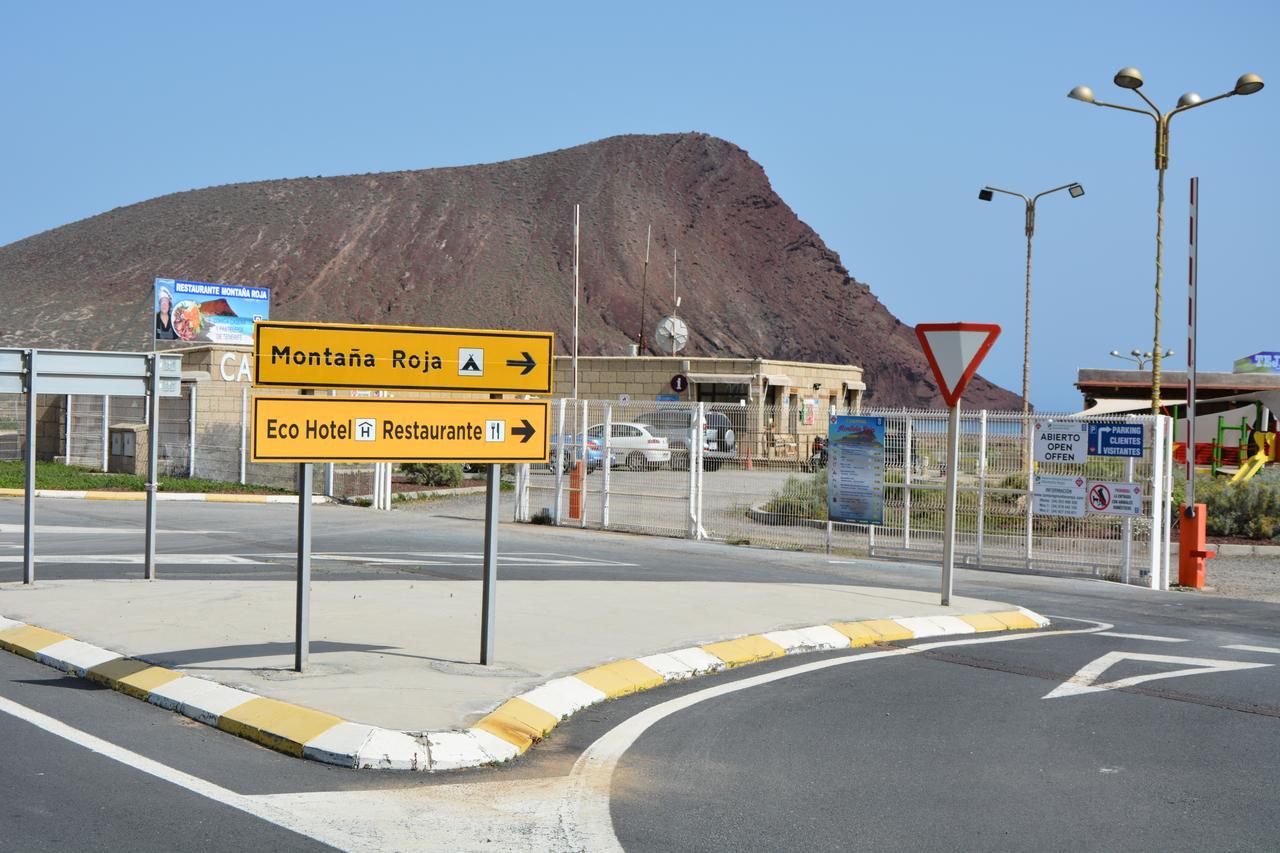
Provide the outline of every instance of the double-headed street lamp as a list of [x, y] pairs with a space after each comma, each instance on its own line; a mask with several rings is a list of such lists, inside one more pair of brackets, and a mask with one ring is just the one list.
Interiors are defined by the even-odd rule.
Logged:
[[981, 201], [991, 201], [995, 192], [1017, 197], [1022, 200], [1025, 206], [1026, 264], [1024, 329], [1024, 352], [1022, 386], [1023, 410], [1024, 417], [1029, 413], [1029, 351], [1031, 288], [1032, 244], [1035, 226], [1035, 204], [1041, 197], [1063, 190], [1068, 190], [1071, 198], [1079, 198], [1085, 194], [1083, 186], [1074, 182], [1041, 192], [1031, 197], [1015, 192], [988, 186], [981, 189], [978, 196]]
[[1092, 90], [1086, 86], [1077, 86], [1068, 93], [1067, 97], [1087, 103], [1150, 116], [1155, 122], [1155, 166], [1158, 172], [1154, 330], [1154, 344], [1152, 350], [1152, 414], [1160, 414], [1160, 386], [1162, 350], [1160, 345], [1164, 179], [1168, 163], [1170, 121], [1173, 116], [1197, 107], [1236, 95], [1250, 95], [1264, 88], [1264, 82], [1258, 74], [1248, 73], [1239, 77], [1233, 90], [1205, 99], [1192, 91], [1182, 95], [1174, 109], [1164, 113], [1140, 91], [1145, 79], [1136, 68], [1128, 67], [1118, 71], [1113, 80], [1117, 86], [1134, 91], [1150, 109], [1142, 109], [1103, 102], [1096, 99]]

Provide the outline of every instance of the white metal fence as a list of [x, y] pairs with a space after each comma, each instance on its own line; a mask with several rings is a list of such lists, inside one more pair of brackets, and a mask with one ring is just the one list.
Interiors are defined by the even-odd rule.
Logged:
[[[251, 431], [249, 412], [251, 401], [247, 388], [239, 403], [239, 411], [222, 418], [202, 423], [198, 415], [198, 385], [183, 384], [181, 396], [160, 399], [159, 472], [162, 476], [194, 478], [288, 489], [296, 487], [296, 466], [249, 462]], [[85, 395], [41, 395], [38, 452], [41, 458], [57, 458], [73, 465], [106, 473], [109, 466], [111, 428], [145, 425], [149, 416], [145, 397]], [[341, 498], [368, 495], [378, 508], [389, 508], [392, 479], [389, 465], [315, 465], [314, 492]], [[20, 460], [25, 442], [25, 403], [23, 395], [0, 394], [0, 460]]]
[[[826, 510], [826, 469], [811, 463], [814, 438], [825, 435], [830, 415], [846, 413], [826, 406], [767, 407], [755, 401], [736, 403], [556, 400], [552, 405], [552, 460], [548, 465], [516, 466], [515, 519], [779, 548], [926, 561], [941, 557], [946, 466], [946, 411], [868, 410], [886, 419], [885, 524], [876, 527], [828, 522]], [[961, 565], [1092, 576], [1158, 587], [1167, 586], [1172, 437], [1167, 417], [1094, 418], [1144, 425], [1145, 456], [1130, 460], [1092, 457], [1083, 465], [1031, 463], [1027, 440], [1034, 421], [1072, 419], [1065, 415], [968, 412], [961, 419], [956, 558]], [[292, 489], [295, 466], [249, 463], [249, 393], [216, 423], [199, 423], [188, 384], [180, 397], [161, 399], [161, 473]], [[144, 398], [77, 395], [51, 399], [40, 425], [41, 456], [65, 456], [72, 464], [102, 470], [105, 427], [146, 422]], [[1090, 514], [1082, 519], [1033, 515], [1029, 484], [1036, 472], [1142, 484], [1145, 499], [1142, 518]], [[371, 465], [316, 465], [314, 490], [337, 497], [374, 496], [373, 505], [389, 508], [392, 470]], [[20, 395], [0, 395], [0, 459], [21, 459], [24, 402]], [[587, 456], [580, 480], [573, 467]]]
[[[886, 418], [885, 523], [877, 527], [827, 521], [827, 472], [811, 455], [813, 438], [824, 433], [830, 411], [798, 426], [782, 412], [751, 405], [584, 401], [568, 400], [553, 408], [553, 462], [519, 473], [516, 519], [791, 549], [816, 550], [891, 559], [928, 560], [941, 557], [947, 459], [945, 411], [875, 410], [861, 413]], [[956, 561], [968, 566], [1090, 576], [1157, 587], [1167, 587], [1171, 437], [1168, 418], [1147, 416], [1092, 419], [1097, 422], [1143, 424], [1144, 457], [1129, 459], [1090, 457], [1087, 463], [1032, 463], [1029, 439], [1035, 421], [1075, 421], [1067, 415], [968, 412], [961, 418]], [[1080, 518], [1033, 515], [1030, 484], [1035, 473], [1079, 476], [1089, 480], [1141, 484], [1144, 512], [1141, 517], [1090, 514]], [[618, 430], [635, 423], [666, 439], [673, 451], [670, 461], [644, 460]], [[728, 445], [711, 437], [717, 417], [727, 420], [734, 434]], [[586, 447], [587, 472], [576, 477], [572, 470]], [[707, 438], [698, 443], [693, 424], [701, 422]], [[785, 433], [768, 426], [787, 422]]]

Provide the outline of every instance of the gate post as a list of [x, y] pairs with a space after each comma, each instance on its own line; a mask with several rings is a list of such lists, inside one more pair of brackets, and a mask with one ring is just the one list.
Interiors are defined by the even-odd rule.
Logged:
[[243, 386], [242, 390], [239, 465], [239, 481], [241, 485], [246, 484], [246, 475], [248, 424], [247, 416], [248, 402], [248, 386]]
[[193, 382], [190, 387], [191, 391], [189, 406], [189, 438], [188, 479], [195, 478], [196, 429], [197, 425], [197, 385]]
[[109, 463], [109, 396], [105, 395], [102, 398], [102, 424], [101, 429], [102, 439], [101, 462], [101, 468], [104, 473], [108, 471]]
[[977, 467], [978, 481], [978, 508], [976, 550], [976, 561], [978, 566], [982, 566], [985, 525], [985, 492], [987, 460], [988, 413], [985, 409], [980, 412], [979, 428], [979, 441]]
[[[1132, 566], [1133, 548], [1133, 521], [1131, 516], [1125, 516], [1123, 523], [1123, 548], [1122, 581], [1126, 584], [1130, 583]], [[1134, 457], [1126, 457], [1126, 471], [1125, 475], [1127, 483], [1134, 483]]]
[[603, 424], [602, 494], [601, 509], [601, 524], [604, 529], [609, 528], [610, 498], [612, 411], [612, 404], [606, 401]]
[[1172, 514], [1177, 512], [1177, 507], [1172, 506], [1171, 496], [1173, 476], [1173, 451], [1175, 422], [1169, 418], [1169, 428], [1166, 432], [1164, 450], [1164, 472], [1165, 478], [1162, 491], [1165, 511], [1162, 521], [1164, 531], [1162, 553], [1162, 582], [1161, 589], [1168, 590], [1170, 581], [1171, 519]]
[[1163, 466], [1164, 418], [1158, 415], [1153, 418], [1153, 439], [1151, 447], [1151, 459], [1150, 480], [1152, 492], [1152, 509], [1150, 539], [1150, 561], [1149, 565], [1150, 579], [1150, 589], [1161, 590], [1161, 575], [1162, 559], [1160, 553], [1164, 541], [1163, 530], [1164, 505], [1163, 474]]
[[905, 550], [910, 550], [911, 485], [912, 481], [913, 455], [912, 450], [912, 416], [904, 410], [905, 425], [904, 432], [904, 476], [903, 499], [903, 546]]
[[1033, 499], [1034, 469], [1034, 457], [1033, 446], [1034, 438], [1032, 432], [1033, 426], [1032, 415], [1024, 414], [1023, 419], [1025, 471], [1026, 475], [1025, 494], [1025, 511], [1024, 515], [1025, 531], [1024, 554], [1025, 567], [1030, 570], [1032, 563], [1034, 544], [1033, 540], [1034, 530]]
[[698, 431], [697, 454], [698, 463], [696, 480], [697, 498], [695, 505], [695, 538], [699, 540], [705, 538], [705, 532], [703, 526], [703, 482], [705, 463], [705, 436], [703, 424], [707, 423], [706, 416], [706, 403], [698, 402], [696, 414], [699, 426]]
[[581, 400], [580, 429], [580, 445], [578, 449], [581, 466], [581, 477], [579, 481], [579, 499], [580, 503], [579, 524], [580, 528], [586, 528], [587, 499], [588, 493], [587, 478], [589, 474], [589, 455], [587, 443], [589, 400]]
[[554, 467], [555, 478], [554, 526], [562, 526], [562, 511], [565, 459], [566, 449], [564, 445], [564, 431], [565, 425], [566, 399], [561, 397], [558, 418], [558, 424], [554, 456], [549, 458]]

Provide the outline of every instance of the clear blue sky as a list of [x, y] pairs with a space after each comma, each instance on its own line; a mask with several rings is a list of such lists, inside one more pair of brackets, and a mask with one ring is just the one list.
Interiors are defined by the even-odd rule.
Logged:
[[0, 140], [0, 244], [156, 195], [229, 182], [468, 164], [532, 154], [622, 133], [698, 130], [729, 138], [761, 162], [781, 195], [903, 321], [996, 321], [1006, 329], [982, 372], [1008, 388], [1020, 388], [1024, 245], [1020, 202], [1005, 198], [983, 205], [975, 194], [986, 183], [1029, 193], [1078, 179], [1088, 190], [1078, 202], [1061, 193], [1042, 202], [1037, 224], [1031, 398], [1040, 408], [1077, 408], [1076, 367], [1119, 365], [1107, 351], [1152, 348], [1155, 181], [1152, 121], [1067, 100], [1072, 85], [1089, 83], [1102, 99], [1139, 104], [1110, 81], [1118, 67], [1136, 64], [1147, 77], [1146, 91], [1165, 109], [1188, 89], [1207, 97], [1230, 89], [1240, 72], [1256, 71], [1273, 84], [1261, 93], [1213, 104], [1174, 120], [1167, 209], [1165, 343], [1178, 351], [1167, 367], [1184, 367], [1187, 177], [1202, 177], [1200, 368], [1229, 370], [1232, 359], [1259, 350], [1280, 350], [1280, 197], [1275, 149], [1280, 112], [1280, 3], [933, 3], [349, 3], [9, 4], [0, 17], [0, 75], [7, 119]]

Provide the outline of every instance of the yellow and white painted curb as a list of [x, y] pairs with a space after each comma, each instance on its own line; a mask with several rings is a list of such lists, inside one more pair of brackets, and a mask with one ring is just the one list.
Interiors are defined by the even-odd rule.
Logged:
[[[168, 502], [254, 503], [296, 504], [298, 500], [296, 495], [281, 494], [263, 495], [259, 494], [156, 492], [157, 501]], [[51, 498], [120, 501], [142, 501], [146, 499], [146, 492], [36, 489], [34, 493], [37, 498]], [[0, 497], [25, 497], [23, 489], [0, 488]], [[312, 504], [330, 503], [330, 498], [320, 495], [312, 495]]]
[[438, 771], [500, 763], [517, 757], [573, 713], [600, 702], [699, 675], [798, 653], [846, 649], [896, 641], [969, 633], [1044, 628], [1050, 621], [1024, 607], [1011, 610], [958, 616], [942, 615], [842, 622], [764, 633], [600, 665], [571, 676], [558, 678], [512, 698], [467, 729], [414, 734], [346, 721], [333, 715], [237, 689], [138, 660], [70, 638], [64, 634], [0, 617], [0, 648], [87, 679], [287, 754], [350, 768]]

